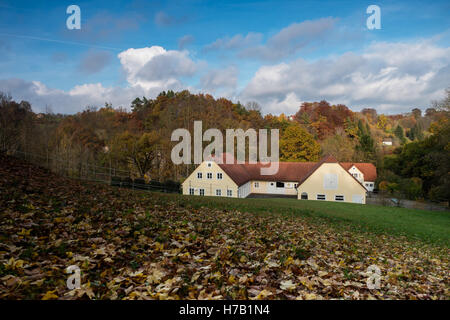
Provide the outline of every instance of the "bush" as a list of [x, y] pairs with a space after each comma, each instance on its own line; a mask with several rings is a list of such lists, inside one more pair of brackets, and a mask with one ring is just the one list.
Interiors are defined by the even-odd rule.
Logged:
[[168, 180], [164, 183], [164, 186], [167, 190], [172, 191], [176, 191], [178, 192], [180, 190], [181, 184], [172, 180]]
[[145, 179], [139, 178], [135, 179], [134, 180], [134, 188], [141, 189], [145, 190], [148, 189], [146, 184]]
[[123, 178], [122, 181], [122, 187], [130, 187], [132, 186], [132, 182], [133, 182], [131, 178], [129, 177], [125, 177], [127, 178]]
[[114, 177], [111, 177], [111, 180], [110, 185], [113, 186], [120, 186], [122, 181], [121, 177], [116, 176], [112, 176]]

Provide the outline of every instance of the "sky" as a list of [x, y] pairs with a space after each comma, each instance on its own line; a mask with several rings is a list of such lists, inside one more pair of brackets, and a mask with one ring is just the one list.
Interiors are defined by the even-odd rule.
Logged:
[[[138, 97], [154, 98], [163, 90], [188, 90], [193, 93], [208, 93], [217, 98], [224, 97], [243, 104], [256, 101], [264, 114], [294, 114], [303, 102], [326, 100], [334, 104], [344, 104], [356, 111], [366, 108], [374, 108], [380, 113], [392, 114], [408, 112], [413, 108], [427, 109], [432, 101], [443, 98], [445, 90], [450, 84], [450, 1], [320, 1], [316, 0], [268, 1], [142, 1], [6, 1], [0, 0], [0, 91], [9, 94], [16, 100], [28, 100], [36, 113], [50, 110], [55, 113], [73, 114], [91, 106], [101, 107], [107, 102], [116, 107], [130, 108], [131, 101]], [[80, 29], [68, 29], [66, 22], [73, 12], [65, 12], [71, 4], [80, 7]], [[366, 11], [371, 4], [380, 7], [380, 29], [369, 29], [366, 24], [372, 13]]]

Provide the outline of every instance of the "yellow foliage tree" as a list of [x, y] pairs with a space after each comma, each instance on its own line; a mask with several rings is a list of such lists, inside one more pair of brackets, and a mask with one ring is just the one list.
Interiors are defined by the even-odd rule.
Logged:
[[297, 124], [292, 124], [285, 129], [281, 137], [280, 144], [280, 161], [297, 161], [301, 162], [312, 161], [318, 161], [320, 154], [321, 149], [319, 144], [315, 141], [312, 135], [307, 132], [304, 128]]

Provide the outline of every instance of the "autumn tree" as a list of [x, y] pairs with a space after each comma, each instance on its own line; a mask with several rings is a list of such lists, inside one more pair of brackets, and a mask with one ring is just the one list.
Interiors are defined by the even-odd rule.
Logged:
[[294, 119], [301, 124], [320, 140], [324, 139], [328, 136], [334, 134], [338, 128], [344, 128], [345, 125], [348, 118], [353, 119], [353, 112], [344, 105], [340, 104], [336, 105], [331, 105], [326, 101], [310, 103], [306, 102], [301, 105], [299, 111], [295, 114]]
[[0, 92], [0, 151], [14, 151], [28, 143], [29, 134], [32, 124], [32, 114], [31, 105], [25, 101], [18, 103], [13, 101], [11, 97]]
[[375, 161], [375, 144], [373, 139], [371, 135], [370, 127], [363, 124], [362, 120], [358, 120], [358, 143], [355, 149], [359, 153], [357, 161]]
[[421, 118], [422, 114], [422, 111], [420, 109], [416, 108], [415, 108], [413, 109], [412, 110], [412, 114], [416, 120]]
[[319, 144], [315, 141], [312, 135], [307, 132], [304, 128], [297, 124], [292, 124], [286, 128], [281, 137], [280, 142], [280, 161], [318, 161], [320, 154], [321, 149]]
[[326, 138], [321, 144], [322, 150], [322, 154], [326, 155], [330, 154], [336, 157], [339, 161], [348, 162], [353, 160], [354, 152], [354, 144], [345, 134], [339, 133], [334, 134], [336, 135]]
[[394, 132], [395, 136], [399, 139], [401, 143], [405, 143], [406, 141], [404, 134], [404, 132], [403, 128], [399, 125], [398, 124]]
[[156, 132], [144, 133], [140, 137], [127, 132], [120, 135], [114, 140], [111, 152], [113, 156], [122, 161], [130, 164], [137, 170], [139, 177], [144, 177], [150, 170], [154, 161], [160, 156], [159, 143], [160, 145], [160, 137]]
[[383, 114], [382, 114], [378, 116], [377, 123], [377, 127], [382, 130], [385, 132], [388, 124], [388, 118]]

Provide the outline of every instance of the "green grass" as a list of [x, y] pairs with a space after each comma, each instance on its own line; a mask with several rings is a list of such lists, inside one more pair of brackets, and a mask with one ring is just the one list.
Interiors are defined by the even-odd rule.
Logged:
[[419, 240], [436, 245], [450, 247], [450, 212], [432, 211], [370, 205], [366, 205], [320, 201], [309, 201], [293, 199], [277, 199], [273, 198], [263, 199], [242, 199], [214, 197], [187, 196], [172, 194], [157, 194], [163, 204], [167, 200], [177, 201], [180, 206], [187, 206], [195, 208], [206, 207], [221, 209], [236, 210], [258, 214], [271, 213], [299, 217], [307, 219], [314, 223], [331, 225], [336, 228], [350, 228], [354, 231], [405, 237], [411, 240]]

